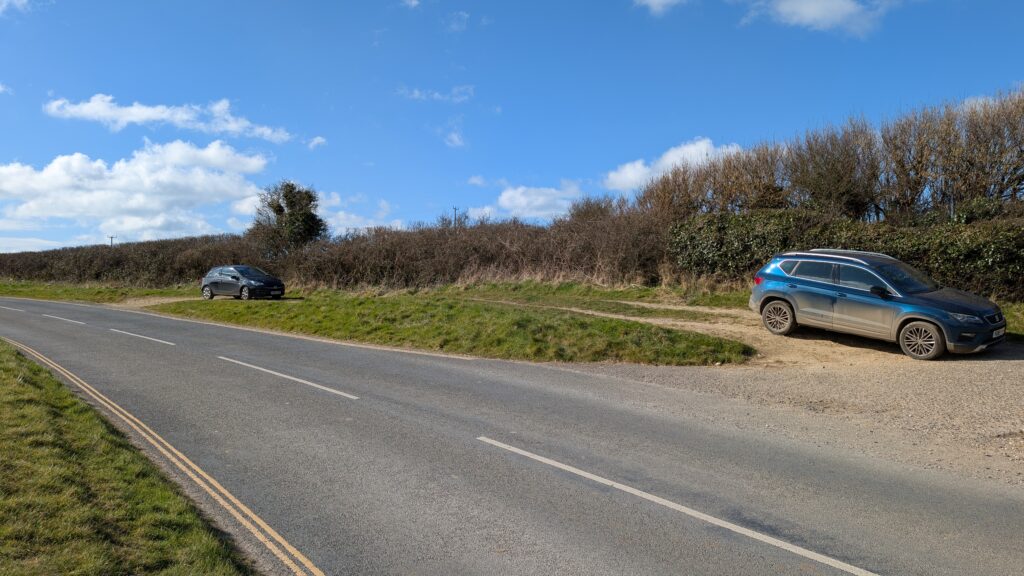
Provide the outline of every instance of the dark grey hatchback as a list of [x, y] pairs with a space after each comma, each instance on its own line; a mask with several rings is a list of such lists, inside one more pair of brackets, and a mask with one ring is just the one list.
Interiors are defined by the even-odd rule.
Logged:
[[279, 279], [271, 275], [258, 267], [245, 265], [232, 265], [212, 268], [201, 280], [201, 291], [203, 298], [208, 300], [217, 295], [228, 295], [237, 299], [248, 300], [252, 298], [267, 297], [274, 299], [280, 299], [285, 291], [284, 283]]

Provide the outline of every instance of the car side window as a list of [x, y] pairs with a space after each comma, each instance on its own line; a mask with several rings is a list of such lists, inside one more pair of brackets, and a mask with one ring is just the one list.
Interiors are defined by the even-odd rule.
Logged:
[[795, 276], [821, 282], [833, 283], [833, 270], [834, 264], [826, 262], [808, 261], [801, 261], [797, 266], [794, 273]]
[[779, 266], [786, 274], [791, 275], [793, 274], [793, 271], [796, 266], [797, 262], [792, 260], [788, 260], [781, 263]]
[[874, 286], [884, 286], [883, 282], [875, 275], [863, 269], [857, 267], [845, 265], [840, 265], [839, 274], [839, 284], [845, 287], [848, 287], [868, 291]]

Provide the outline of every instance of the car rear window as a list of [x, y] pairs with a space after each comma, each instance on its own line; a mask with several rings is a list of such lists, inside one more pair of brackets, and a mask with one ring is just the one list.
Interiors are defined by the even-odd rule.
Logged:
[[783, 262], [778, 266], [787, 274], [792, 275], [793, 271], [796, 266], [797, 262], [792, 260], [788, 260]]
[[869, 291], [873, 286], [882, 286], [882, 282], [877, 276], [867, 271], [857, 267], [845, 265], [840, 265], [839, 274], [839, 283], [843, 286]]
[[832, 281], [833, 264], [828, 262], [806, 261], [801, 261], [796, 268], [794, 275], [812, 280], [831, 283]]

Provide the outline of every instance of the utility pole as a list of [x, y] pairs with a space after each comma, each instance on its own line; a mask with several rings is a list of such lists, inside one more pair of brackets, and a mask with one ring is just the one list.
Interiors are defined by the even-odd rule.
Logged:
[[110, 239], [110, 246], [112, 247], [114, 243], [114, 239], [117, 237], [113, 235], [107, 237]]
[[453, 211], [454, 215], [453, 220], [453, 227], [457, 227], [458, 225], [458, 210], [457, 206], [453, 206]]

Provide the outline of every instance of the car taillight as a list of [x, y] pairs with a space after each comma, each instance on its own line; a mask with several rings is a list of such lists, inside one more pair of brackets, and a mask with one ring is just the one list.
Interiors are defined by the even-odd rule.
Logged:
[[760, 285], [763, 281], [763, 278], [759, 276], [755, 276], [754, 278], [754, 282], [755, 286], [756, 286]]

